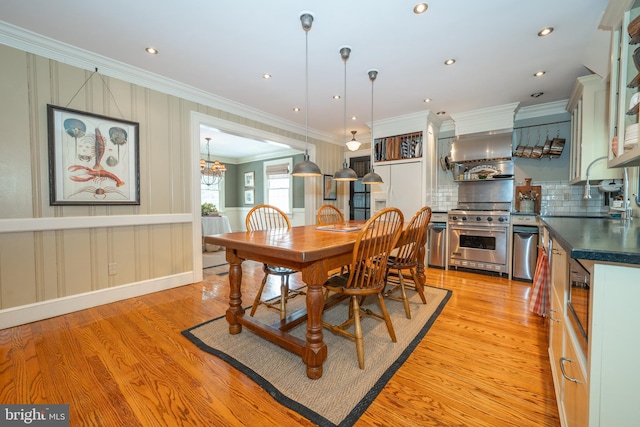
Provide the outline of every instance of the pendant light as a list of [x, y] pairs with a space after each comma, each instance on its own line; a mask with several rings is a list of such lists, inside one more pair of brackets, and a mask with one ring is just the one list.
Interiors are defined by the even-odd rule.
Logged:
[[207, 137], [205, 139], [207, 142], [207, 160], [202, 159], [200, 160], [201, 180], [202, 184], [209, 186], [217, 184], [224, 178], [226, 170], [226, 166], [217, 160], [211, 162], [210, 153], [210, 147], [209, 147], [211, 138]]
[[334, 174], [334, 181], [356, 181], [358, 177], [355, 171], [348, 167], [346, 157], [347, 135], [347, 128], [346, 124], [347, 118], [347, 111], [346, 107], [347, 103], [347, 94], [346, 90], [347, 84], [347, 75], [346, 71], [347, 67], [347, 62], [350, 56], [351, 48], [347, 46], [340, 48], [340, 56], [344, 62], [345, 73], [344, 84], [344, 130], [345, 142], [344, 155], [343, 168]]
[[370, 172], [365, 175], [362, 180], [362, 184], [382, 184], [383, 182], [382, 178], [374, 172], [373, 166], [374, 162], [373, 154], [375, 146], [374, 131], [373, 133], [374, 126], [374, 122], [373, 107], [374, 103], [373, 99], [374, 91], [374, 82], [377, 77], [378, 71], [376, 70], [371, 70], [367, 72], [372, 85], [371, 108], [371, 159]]
[[309, 160], [308, 147], [308, 108], [309, 104], [308, 99], [308, 33], [311, 28], [313, 21], [313, 16], [309, 13], [303, 13], [300, 17], [302, 27], [305, 32], [305, 97], [306, 101], [305, 118], [305, 147], [304, 160], [295, 165], [291, 174], [292, 176], [307, 177], [317, 177], [322, 176], [320, 168], [314, 163]]
[[348, 149], [351, 151], [356, 151], [360, 148], [361, 144], [360, 142], [355, 139], [355, 135], [357, 132], [357, 130], [353, 130], [351, 131], [352, 135], [352, 140], [351, 140], [346, 144]]

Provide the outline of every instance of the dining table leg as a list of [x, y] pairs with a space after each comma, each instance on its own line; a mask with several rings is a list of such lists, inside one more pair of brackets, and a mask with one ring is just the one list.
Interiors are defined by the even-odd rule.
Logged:
[[306, 370], [308, 378], [313, 379], [318, 379], [322, 376], [323, 364], [327, 357], [327, 347], [323, 340], [322, 316], [324, 305], [323, 285], [327, 279], [327, 271], [323, 269], [321, 263], [316, 263], [306, 268], [302, 269], [302, 279], [307, 285], [306, 297], [307, 315], [307, 321], [306, 344], [302, 356], [303, 361], [306, 366]]
[[242, 330], [242, 325], [237, 321], [237, 317], [244, 315], [244, 310], [242, 306], [241, 294], [242, 272], [242, 265], [243, 259], [239, 258], [234, 254], [233, 250], [227, 249], [226, 257], [229, 264], [229, 280], [230, 286], [229, 303], [229, 307], [226, 313], [225, 317], [229, 324], [229, 334], [239, 334]]

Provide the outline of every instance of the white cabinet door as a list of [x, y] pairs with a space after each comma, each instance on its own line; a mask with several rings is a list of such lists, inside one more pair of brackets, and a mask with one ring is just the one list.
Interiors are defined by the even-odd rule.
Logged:
[[375, 165], [375, 172], [379, 174], [385, 183], [379, 186], [372, 195], [374, 211], [380, 210], [382, 203], [375, 203], [382, 200], [386, 200], [385, 207], [397, 207], [402, 211], [406, 221], [409, 221], [413, 216], [422, 206], [424, 187], [423, 182], [421, 162], [406, 162], [389, 165]]

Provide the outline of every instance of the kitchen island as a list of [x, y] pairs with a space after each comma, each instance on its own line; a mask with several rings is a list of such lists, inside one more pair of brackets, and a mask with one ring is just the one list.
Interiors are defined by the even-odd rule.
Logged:
[[[638, 331], [640, 327], [640, 243], [640, 221], [613, 219], [574, 217], [543, 217], [541, 219], [544, 234], [548, 234], [547, 247], [551, 261], [551, 300], [549, 342], [549, 353], [560, 417], [562, 426], [609, 426], [636, 425], [640, 419], [640, 407], [637, 403], [637, 385], [640, 381], [640, 367], [637, 362], [640, 346]], [[578, 296], [585, 307], [588, 320], [583, 331], [575, 325], [576, 312], [571, 303], [571, 295]], [[572, 273], [572, 259], [577, 260], [587, 270], [590, 277], [586, 287]]]
[[586, 217], [552, 217], [542, 216], [541, 219], [543, 223], [549, 230], [553, 237], [557, 238], [563, 246], [569, 250], [570, 258], [589, 260], [600, 262], [608, 262], [630, 264], [640, 267], [640, 219], [625, 221], [626, 220]]

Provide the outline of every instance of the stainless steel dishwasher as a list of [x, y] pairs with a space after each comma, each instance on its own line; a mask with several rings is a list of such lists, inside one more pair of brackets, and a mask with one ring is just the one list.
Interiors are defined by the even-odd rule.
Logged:
[[428, 225], [428, 266], [440, 268], [445, 268], [446, 264], [446, 249], [445, 245], [446, 239], [446, 222], [433, 222]]
[[516, 280], [533, 281], [537, 260], [537, 256], [538, 236], [539, 232], [537, 227], [525, 226], [513, 226], [513, 269], [512, 278]]

